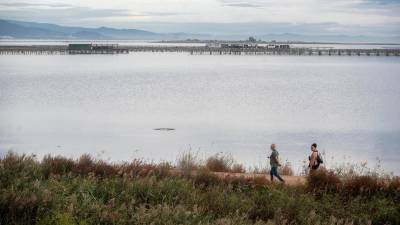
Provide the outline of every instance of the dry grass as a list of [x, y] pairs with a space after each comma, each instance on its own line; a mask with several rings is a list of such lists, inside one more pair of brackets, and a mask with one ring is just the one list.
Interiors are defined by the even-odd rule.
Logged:
[[216, 154], [216, 155], [209, 157], [206, 161], [206, 168], [210, 170], [210, 171], [219, 172], [230, 172], [231, 170], [231, 166], [232, 166], [234, 162], [232, 157], [229, 155], [222, 155]]
[[[96, 159], [86, 154], [76, 160], [58, 156], [54, 157], [46, 156], [40, 161], [33, 156], [21, 155], [10, 153], [0, 159], [0, 224], [176, 224], [268, 224], [400, 224], [400, 178], [381, 178], [377, 176], [351, 176], [339, 177], [334, 172], [321, 169], [310, 174], [305, 187], [294, 187], [282, 185], [270, 185], [265, 176], [255, 175], [238, 176], [230, 173], [214, 173], [188, 156], [192, 170], [189, 176], [171, 175], [171, 171], [176, 171], [175, 167], [168, 163], [148, 163], [141, 160], [115, 164]], [[192, 163], [197, 166], [195, 170]]]
[[286, 163], [280, 167], [278, 169], [279, 174], [282, 175], [289, 176], [293, 176], [294, 174], [293, 170], [290, 163], [286, 161]]
[[206, 161], [205, 167], [209, 170], [215, 172], [224, 172], [239, 173], [243, 173], [247, 172], [243, 165], [236, 163], [231, 155], [226, 155], [216, 154], [216, 155], [209, 157]]
[[312, 172], [307, 176], [307, 190], [317, 193], [340, 193], [343, 195], [356, 197], [357, 196], [362, 196], [369, 197], [374, 196], [379, 194], [383, 194], [391, 196], [399, 201], [400, 199], [400, 177], [384, 178], [374, 175], [355, 175], [355, 174], [343, 176], [338, 176], [334, 171], [330, 171], [325, 169], [320, 169]]
[[49, 155], [47, 155], [43, 158], [42, 163], [44, 170], [44, 172], [46, 176], [63, 174], [68, 173], [72, 171], [75, 165], [75, 163], [72, 159], [60, 156], [57, 156], [53, 157]]
[[309, 191], [316, 192], [334, 192], [339, 190], [342, 184], [342, 183], [340, 179], [334, 172], [326, 170], [321, 168], [321, 169], [314, 171], [311, 172], [307, 177], [307, 188]]
[[192, 178], [195, 185], [200, 187], [203, 188], [207, 188], [215, 185], [221, 183], [221, 179], [215, 174], [204, 168], [200, 168], [202, 169], [197, 170], [195, 174], [196, 175], [192, 175]]
[[188, 151], [180, 154], [178, 157], [176, 165], [177, 169], [179, 169], [184, 176], [190, 176], [194, 170], [195, 170], [199, 169], [201, 164], [197, 154], [196, 154], [192, 152]]
[[241, 164], [236, 163], [232, 165], [231, 170], [230, 172], [235, 173], [246, 173], [246, 171], [245, 167]]
[[365, 175], [363, 176], [353, 176], [349, 178], [346, 178], [343, 183], [343, 187], [346, 192], [354, 196], [361, 195], [367, 195], [369, 196], [374, 194], [381, 190], [385, 189], [387, 186], [384, 182], [384, 181], [375, 176], [369, 176]]

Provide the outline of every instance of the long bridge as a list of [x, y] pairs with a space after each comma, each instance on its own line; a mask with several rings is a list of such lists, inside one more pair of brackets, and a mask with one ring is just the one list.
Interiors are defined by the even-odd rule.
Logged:
[[0, 55], [31, 55], [54, 54], [126, 54], [132, 52], [185, 52], [194, 55], [297, 55], [338, 56], [400, 56], [400, 48], [386, 49], [343, 49], [321, 48], [309, 48], [305, 47], [297, 48], [270, 48], [261, 46], [244, 48], [220, 47], [196, 46], [144, 46], [134, 45], [130, 46], [108, 45], [93, 45], [72, 44], [68, 45], [41, 45], [19, 46], [0, 46]]

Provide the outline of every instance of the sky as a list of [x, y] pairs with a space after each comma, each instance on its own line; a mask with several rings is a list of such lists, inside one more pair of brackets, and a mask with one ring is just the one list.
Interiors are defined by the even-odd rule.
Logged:
[[0, 0], [0, 18], [17, 20], [52, 23], [63, 25], [93, 27], [106, 26], [120, 28], [132, 28], [143, 29], [158, 32], [181, 32], [227, 34], [252, 33], [256, 34], [279, 33], [353, 35], [400, 36], [400, 0], [111, 0], [70, 0], [66, 1], [56, 0]]

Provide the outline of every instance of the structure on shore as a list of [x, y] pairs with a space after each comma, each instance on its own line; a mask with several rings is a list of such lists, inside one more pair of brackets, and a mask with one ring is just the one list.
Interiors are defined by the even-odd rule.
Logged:
[[114, 54], [129, 53], [129, 50], [124, 48], [120, 48], [117, 44], [69, 44], [68, 47], [68, 53], [71, 54]]
[[129, 48], [123, 48], [116, 44], [90, 44], [84, 43], [82, 44], [55, 45], [41, 45], [19, 46], [0, 46], [0, 54], [14, 55], [15, 54], [33, 55], [52, 54], [129, 54]]
[[0, 46], [0, 54], [119, 54], [133, 52], [186, 52], [193, 55], [299, 55], [338, 56], [400, 56], [400, 48], [386, 49], [343, 49], [321, 48], [299, 47], [292, 48], [288, 45], [273, 45], [261, 46], [257, 45], [235, 44], [226, 45], [222, 44], [218, 45], [194, 46], [149, 46], [139, 45], [125, 46], [122, 48], [117, 45], [78, 44], [71, 44], [67, 45], [42, 45], [20, 46]]

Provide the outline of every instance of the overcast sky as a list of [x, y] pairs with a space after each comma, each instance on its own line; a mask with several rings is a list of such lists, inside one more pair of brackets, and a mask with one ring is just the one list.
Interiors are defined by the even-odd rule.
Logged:
[[400, 0], [70, 0], [66, 1], [56, 0], [0, 0], [0, 18], [7, 19], [55, 23], [63, 25], [74, 25], [94, 27], [101, 26], [107, 26], [125, 28], [137, 28], [160, 32], [190, 32], [205, 33], [209, 32], [232, 33], [248, 32], [250, 31], [262, 33], [293, 33], [371, 35], [400, 35]]

